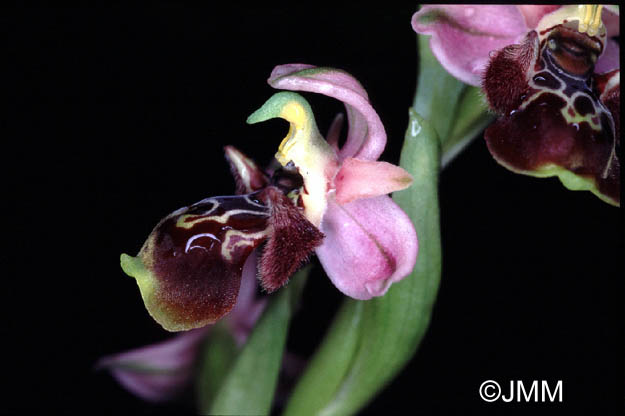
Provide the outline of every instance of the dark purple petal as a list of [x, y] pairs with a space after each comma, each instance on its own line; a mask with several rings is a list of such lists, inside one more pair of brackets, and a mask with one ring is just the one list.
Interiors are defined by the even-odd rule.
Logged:
[[595, 72], [600, 74], [614, 70], [620, 68], [620, 50], [618, 42], [612, 39], [608, 39], [605, 50], [599, 59], [595, 67]]
[[606, 28], [608, 37], [618, 37], [620, 34], [620, 24], [619, 9], [617, 5], [604, 5], [602, 12], [602, 20]]

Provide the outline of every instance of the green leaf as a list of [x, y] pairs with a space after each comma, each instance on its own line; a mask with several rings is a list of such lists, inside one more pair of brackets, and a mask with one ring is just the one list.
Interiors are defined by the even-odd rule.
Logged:
[[203, 347], [197, 380], [195, 385], [198, 403], [198, 408], [202, 414], [207, 413], [218, 389], [231, 368], [237, 356], [238, 350], [235, 340], [227, 326], [220, 322], [212, 328], [209, 336]]
[[385, 296], [366, 301], [346, 300], [324, 340], [293, 394], [285, 411], [285, 415], [349, 415], [355, 413], [368, 402], [389, 382], [414, 354], [428, 326], [439, 283], [441, 262], [437, 188], [440, 157], [440, 145], [435, 130], [412, 109], [401, 158], [401, 166], [413, 175], [415, 182], [409, 189], [395, 193], [394, 198], [412, 219], [418, 234], [420, 247], [416, 265], [412, 274], [390, 288]]
[[417, 86], [417, 93], [414, 100], [413, 109], [425, 119], [429, 121], [437, 132], [443, 147], [447, 140], [455, 119], [459, 99], [467, 86], [447, 72], [440, 64], [431, 52], [429, 45], [429, 36], [418, 35], [419, 60]]
[[443, 168], [454, 158], [495, 119], [495, 115], [488, 111], [488, 107], [482, 95], [481, 89], [471, 86], [466, 86], [460, 96], [455, 117], [453, 121], [453, 127], [442, 146], [442, 152], [443, 154], [441, 163]]
[[270, 302], [225, 378], [220, 381], [220, 386], [208, 413], [226, 415], [262, 415], [270, 413], [272, 403], [282, 359], [289, 324], [294, 308], [297, 303], [311, 267], [307, 266], [294, 275], [288, 285], [273, 295]]

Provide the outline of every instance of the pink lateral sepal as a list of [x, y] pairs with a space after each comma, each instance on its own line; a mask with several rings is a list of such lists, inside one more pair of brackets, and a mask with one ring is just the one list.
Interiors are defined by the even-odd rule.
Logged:
[[371, 198], [359, 199], [344, 205], [340, 205], [330, 197], [328, 210], [320, 229], [326, 236], [325, 243], [316, 250], [319, 259], [330, 279], [339, 290], [352, 298], [364, 300], [384, 295], [392, 283], [400, 280], [411, 272], [415, 264], [418, 247], [417, 236], [410, 219], [387, 195]]

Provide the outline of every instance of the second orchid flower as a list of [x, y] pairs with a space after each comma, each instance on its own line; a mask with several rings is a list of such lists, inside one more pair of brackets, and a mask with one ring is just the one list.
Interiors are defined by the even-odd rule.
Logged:
[[460, 80], [483, 88], [490, 107], [500, 118], [484, 132], [489, 151], [499, 163], [515, 172], [538, 177], [557, 176], [566, 187], [573, 190], [588, 190], [612, 205], [620, 205], [620, 75], [617, 44], [611, 37], [619, 35], [618, 9], [592, 5], [545, 6], [528, 5], [427, 5], [414, 15], [412, 23], [417, 33], [433, 36], [429, 45], [443, 67]]

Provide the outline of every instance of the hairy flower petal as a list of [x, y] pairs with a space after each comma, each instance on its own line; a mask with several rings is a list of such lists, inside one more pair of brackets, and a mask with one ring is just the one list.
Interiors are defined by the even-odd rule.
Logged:
[[307, 261], [314, 248], [320, 245], [323, 239], [323, 234], [311, 223], [304, 217], [299, 208], [293, 205], [291, 200], [276, 188], [268, 187], [264, 192], [271, 209], [269, 221], [271, 232], [269, 239], [264, 248], [259, 267], [261, 286], [268, 292], [272, 292], [278, 289], [288, 282], [289, 277]]
[[412, 182], [412, 176], [401, 167], [386, 162], [376, 161], [361, 160], [353, 158], [348, 158], [343, 163], [334, 180], [336, 191], [336, 201], [340, 204], [345, 204], [359, 198], [366, 198], [389, 194], [389, 193], [407, 188]]
[[326, 236], [324, 244], [316, 250], [320, 261], [331, 280], [340, 291], [351, 297], [364, 300], [383, 295], [392, 283], [400, 280], [411, 272], [415, 264], [418, 246], [416, 233], [408, 216], [386, 195], [372, 198], [358, 199], [343, 206], [330, 198], [327, 212], [321, 225], [321, 230]]
[[318, 67], [302, 64], [289, 64], [275, 67], [267, 81], [273, 88], [297, 91], [304, 91], [320, 93], [337, 99], [343, 102], [346, 108], [349, 127], [349, 133], [345, 144], [339, 154], [340, 159], [351, 157], [369, 160], [375, 160], [381, 155], [386, 143], [386, 134], [382, 122], [370, 103], [366, 91], [356, 79], [346, 72], [332, 68]]

